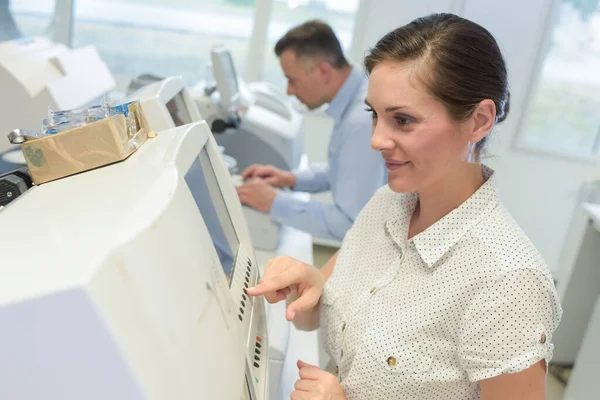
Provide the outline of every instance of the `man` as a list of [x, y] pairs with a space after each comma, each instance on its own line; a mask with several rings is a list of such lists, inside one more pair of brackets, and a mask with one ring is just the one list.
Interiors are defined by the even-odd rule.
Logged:
[[[363, 207], [376, 191], [386, 183], [387, 176], [384, 162], [380, 155], [370, 148], [372, 120], [364, 105], [367, 89], [367, 78], [361, 69], [351, 66], [345, 58], [340, 44], [333, 30], [325, 23], [315, 20], [297, 26], [284, 35], [274, 47], [288, 82], [287, 94], [294, 95], [311, 110], [328, 103], [327, 113], [335, 121], [330, 141], [327, 163], [312, 164], [308, 170], [288, 172], [269, 166], [253, 165], [241, 174], [248, 183], [238, 188], [238, 194], [242, 203], [270, 214], [273, 220], [307, 232], [314, 236], [341, 241]], [[332, 190], [334, 204], [325, 204], [315, 201], [302, 201], [294, 198], [289, 192], [279, 191], [273, 188], [290, 187], [294, 190], [316, 193]]]

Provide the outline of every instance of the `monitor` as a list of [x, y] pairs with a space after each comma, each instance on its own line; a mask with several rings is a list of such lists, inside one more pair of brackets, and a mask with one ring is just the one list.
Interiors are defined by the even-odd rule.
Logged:
[[194, 122], [191, 117], [190, 112], [187, 105], [186, 106], [184, 89], [175, 95], [172, 99], [167, 102], [166, 106], [173, 121], [174, 126], [176, 127], [188, 124]]
[[[81, 400], [128, 399], [265, 399], [267, 391], [268, 342], [264, 300], [245, 296], [244, 289], [259, 282], [259, 272], [240, 204], [228, 172], [207, 124], [199, 122], [160, 132], [125, 161], [34, 187], [0, 212], [0, 241], [6, 249], [0, 267], [0, 366], [2, 378], [0, 398]], [[210, 218], [198, 205], [194, 194], [207, 190], [226, 245], [235, 250], [231, 280], [228, 286], [205, 218]], [[34, 251], [23, 251], [23, 238], [27, 238]], [[257, 344], [263, 345], [262, 355], [255, 360]]]
[[222, 45], [218, 45], [213, 48], [211, 52], [211, 56], [213, 67], [213, 72], [222, 105], [226, 111], [231, 111], [238, 106], [237, 102], [240, 96], [240, 91], [238, 81], [238, 77], [230, 51]]
[[157, 132], [199, 121], [202, 119], [195, 103], [191, 97], [186, 87], [185, 83], [181, 77], [170, 77], [142, 87], [128, 96], [126, 101], [130, 101], [139, 100], [151, 129]]
[[185, 175], [185, 180], [189, 187], [195, 202], [202, 215], [207, 226], [225, 274], [230, 275], [232, 270], [239, 246], [239, 240], [236, 233], [217, 180], [208, 152], [205, 147]]

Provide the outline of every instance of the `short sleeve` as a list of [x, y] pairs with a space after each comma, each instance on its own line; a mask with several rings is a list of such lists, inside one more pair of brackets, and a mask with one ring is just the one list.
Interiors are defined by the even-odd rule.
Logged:
[[552, 335], [559, 323], [562, 312], [551, 276], [537, 269], [512, 270], [496, 280], [488, 289], [483, 291], [474, 299], [463, 318], [460, 331], [459, 344], [459, 356], [461, 364], [472, 383], [507, 373], [517, 373], [525, 370], [544, 359], [548, 365], [552, 357], [553, 347], [551, 343]]

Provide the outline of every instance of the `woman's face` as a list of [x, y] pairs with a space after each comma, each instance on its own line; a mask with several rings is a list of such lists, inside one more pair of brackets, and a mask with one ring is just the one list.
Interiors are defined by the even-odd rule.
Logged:
[[379, 63], [372, 71], [370, 77], [366, 102], [373, 114], [372, 148], [380, 152], [385, 160], [388, 171], [388, 184], [393, 191], [406, 193], [420, 191], [438, 183], [448, 177], [450, 171], [457, 171], [457, 167], [466, 163], [466, 151], [471, 148], [470, 143], [472, 136], [472, 125], [470, 121], [462, 122], [453, 121], [442, 103], [428, 93], [425, 87], [418, 78], [412, 63], [386, 62]]

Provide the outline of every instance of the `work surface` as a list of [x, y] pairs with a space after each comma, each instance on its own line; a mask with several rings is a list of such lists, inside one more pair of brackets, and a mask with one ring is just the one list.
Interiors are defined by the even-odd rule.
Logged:
[[600, 230], [600, 204], [596, 204], [588, 203], [584, 205], [584, 209], [588, 212], [591, 219], [595, 227], [599, 232]]
[[[271, 351], [279, 349], [284, 353], [284, 358], [278, 394], [271, 393], [270, 400], [289, 399], [290, 394], [293, 390], [294, 383], [298, 378], [298, 371], [295, 363], [299, 359], [314, 365], [319, 365], [319, 344], [317, 331], [307, 332], [297, 330], [294, 325], [285, 319], [286, 306], [285, 301], [267, 306], [270, 345]], [[254, 252], [263, 275], [266, 263], [275, 256], [289, 256], [309, 264], [313, 265], [313, 257], [312, 236], [308, 234], [287, 226], [282, 226], [280, 233], [281, 237], [279, 247], [275, 252], [259, 251]], [[281, 334], [286, 328], [290, 328], [287, 343], [274, 343], [279, 338], [283, 338]], [[300, 196], [308, 196], [303, 194], [296, 194]], [[276, 383], [270, 382], [271, 386]]]
[[12, 150], [4, 152], [5, 153], [0, 153], [0, 175], [4, 173], [9, 172], [21, 168], [25, 166], [25, 161], [20, 150], [15, 151], [13, 148]]

